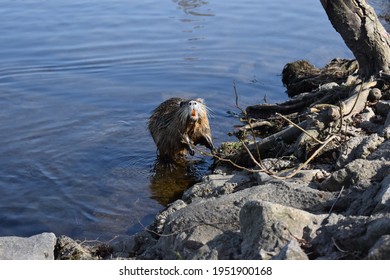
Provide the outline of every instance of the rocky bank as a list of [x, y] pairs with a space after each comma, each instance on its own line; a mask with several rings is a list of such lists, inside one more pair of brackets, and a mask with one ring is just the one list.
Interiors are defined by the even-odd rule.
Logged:
[[[157, 216], [154, 224], [150, 226], [149, 230], [116, 242], [112, 247], [113, 257], [144, 259], [332, 259], [390, 259], [390, 168], [389, 138], [381, 137], [379, 146], [369, 154], [358, 153], [347, 163], [333, 172], [328, 178], [320, 183], [316, 182], [316, 176], [325, 172], [320, 169], [303, 170], [291, 179], [276, 179], [262, 173], [252, 173], [222, 169], [216, 169], [212, 175], [204, 177], [202, 181], [185, 192], [182, 199], [175, 202]], [[354, 153], [363, 148], [364, 143], [360, 142], [350, 153]]]
[[[66, 236], [55, 237], [51, 233], [24, 239], [0, 237], [0, 259], [207, 259], [274, 259], [279, 260], [292, 259], [296, 260], [323, 259], [390, 259], [390, 97], [389, 82], [384, 80], [370, 87], [362, 108], [348, 119], [341, 119], [349, 124], [337, 133], [336, 140], [292, 176], [285, 176], [310, 157], [318, 146], [307, 141], [296, 144], [301, 132], [288, 141], [284, 137], [280, 156], [274, 158], [275, 151], [268, 147], [261, 165], [246, 165], [244, 170], [219, 160], [211, 174], [184, 192], [182, 198], [174, 202], [156, 216], [155, 221], [142, 232], [135, 235], [116, 239], [109, 243], [90, 246], [78, 243]], [[293, 75], [296, 82], [286, 83], [289, 93], [296, 91], [291, 100], [305, 100], [304, 96], [319, 94], [310, 104], [338, 92], [337, 99], [350, 97], [352, 89], [350, 80], [356, 81], [354, 64], [350, 62], [345, 76], [329, 77], [327, 83], [315, 76], [321, 74], [321, 70], [315, 69], [315, 75]], [[313, 105], [304, 105], [298, 112], [301, 118], [313, 120], [313, 113], [308, 111]], [[317, 110], [314, 119], [326, 124], [320, 132], [326, 131], [336, 120], [323, 121]], [[268, 137], [292, 127], [284, 127], [275, 132], [267, 128]], [[284, 110], [283, 104], [278, 104], [269, 111]], [[40, 249], [26, 240], [44, 245]], [[242, 159], [245, 153], [231, 159]], [[312, 121], [305, 129], [313, 129]], [[261, 166], [268, 166], [265, 173]], [[260, 140], [259, 147], [265, 147]], [[36, 242], [44, 237], [44, 242]]]

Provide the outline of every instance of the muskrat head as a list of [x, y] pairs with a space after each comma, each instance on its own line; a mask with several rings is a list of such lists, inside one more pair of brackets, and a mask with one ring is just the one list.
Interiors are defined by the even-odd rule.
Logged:
[[203, 101], [202, 99], [195, 99], [197, 100], [193, 100], [185, 101], [181, 102], [180, 106], [185, 110], [185, 114], [187, 115], [187, 119], [193, 122], [195, 122], [199, 119], [199, 115], [204, 108]]

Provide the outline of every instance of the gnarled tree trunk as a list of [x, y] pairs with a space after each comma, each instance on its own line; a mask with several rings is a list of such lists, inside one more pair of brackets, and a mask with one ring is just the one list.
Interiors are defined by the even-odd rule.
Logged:
[[353, 53], [359, 64], [359, 73], [361, 77], [367, 79], [373, 76], [377, 76], [381, 71], [390, 72], [390, 34], [384, 29], [372, 7], [368, 5], [365, 0], [320, 0], [333, 26], [342, 37], [347, 46]]

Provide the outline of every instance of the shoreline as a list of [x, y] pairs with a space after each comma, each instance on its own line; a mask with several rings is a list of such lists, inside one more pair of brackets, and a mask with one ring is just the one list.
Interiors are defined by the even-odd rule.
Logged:
[[[388, 83], [384, 82], [361, 90], [367, 94], [361, 110], [357, 111], [354, 104], [352, 117], [341, 120], [350, 122], [344, 131], [340, 130], [337, 139], [320, 151], [316, 157], [300, 170], [296, 168], [314, 153], [312, 137], [293, 136], [290, 142], [283, 138], [284, 152], [295, 157], [274, 158], [276, 141], [262, 147], [262, 165], [267, 167], [266, 172], [258, 170], [261, 166], [248, 165], [248, 153], [235, 147], [228, 157], [241, 163], [246, 169], [240, 170], [219, 162], [211, 173], [184, 192], [182, 197], [166, 207], [144, 231], [131, 236], [120, 237], [107, 244], [92, 245], [80, 244], [68, 237], [46, 233], [28, 238], [0, 237], [0, 259], [169, 259], [237, 259], [241, 260], [254, 259], [297, 260], [328, 259], [390, 259], [390, 91]], [[314, 96], [316, 100], [333, 95], [351, 98], [351, 90], [358, 81], [358, 77], [347, 69], [345, 77], [337, 80], [327, 80], [325, 84], [320, 76], [317, 84], [304, 79], [299, 80], [305, 91], [296, 83], [289, 89], [299, 90], [288, 102], [307, 100], [307, 96]], [[323, 132], [339, 119], [322, 118], [323, 111], [308, 112], [304, 105], [299, 114], [306, 117], [306, 129]], [[264, 103], [259, 107], [251, 106], [252, 114], [264, 112]], [[277, 133], [291, 128], [285, 123], [285, 126], [267, 136], [271, 137]], [[37, 245], [32, 257], [31, 244], [43, 244], [40, 250]], [[318, 119], [324, 123], [322, 130], [318, 128]], [[295, 175], [289, 178], [292, 169], [297, 170]], [[275, 104], [284, 110], [284, 104]], [[313, 118], [312, 125], [307, 123]], [[254, 147], [249, 141], [248, 147]], [[307, 89], [309, 83], [313, 88]]]

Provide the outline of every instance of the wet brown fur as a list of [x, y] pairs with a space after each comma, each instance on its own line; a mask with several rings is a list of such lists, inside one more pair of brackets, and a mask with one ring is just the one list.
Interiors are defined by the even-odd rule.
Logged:
[[[173, 161], [177, 161], [183, 159], [188, 152], [192, 155], [195, 154], [192, 145], [201, 144], [213, 151], [214, 147], [208, 119], [208, 111], [202, 99], [184, 99], [175, 97], [167, 100], [162, 103], [153, 111], [148, 123], [148, 128], [158, 149], [160, 158], [164, 160]], [[191, 116], [193, 108], [196, 112], [197, 119], [195, 121]]]

